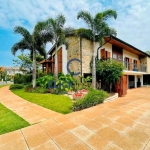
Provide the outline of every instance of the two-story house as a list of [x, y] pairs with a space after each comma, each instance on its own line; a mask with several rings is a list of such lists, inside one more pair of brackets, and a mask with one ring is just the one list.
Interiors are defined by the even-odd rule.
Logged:
[[[98, 59], [103, 59], [110, 58], [120, 62], [122, 62], [125, 67], [125, 69], [123, 72], [123, 76], [121, 84], [122, 84], [121, 90], [123, 91], [123, 95], [127, 94], [126, 93], [127, 89], [143, 86], [145, 77], [150, 74], [150, 56], [144, 52], [125, 42], [113, 36], [109, 37], [105, 37], [105, 44], [101, 47], [99, 47], [99, 43], [96, 43], [95, 48], [95, 50], [97, 54]], [[77, 74], [84, 76], [90, 75], [91, 73], [90, 63], [92, 58], [93, 52], [93, 45], [92, 41], [82, 38], [82, 39], [77, 37], [71, 36], [67, 38], [69, 44], [69, 48], [67, 50], [64, 44], [58, 47], [58, 72], [62, 72], [66, 74], [70, 72], [74, 72]], [[42, 64], [43, 72], [50, 73], [48, 72], [54, 73], [54, 60], [55, 52], [54, 54], [55, 46], [54, 46], [49, 50], [48, 55], [49, 53], [49, 58], [40, 62]]]

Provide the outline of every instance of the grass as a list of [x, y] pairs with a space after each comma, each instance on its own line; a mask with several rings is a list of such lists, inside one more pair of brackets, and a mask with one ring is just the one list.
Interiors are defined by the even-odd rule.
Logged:
[[0, 134], [3, 134], [9, 132], [29, 126], [30, 124], [20, 117], [10, 110], [0, 103]]
[[24, 89], [21, 89], [17, 90], [12, 90], [13, 93], [19, 96], [28, 101], [39, 105], [54, 111], [64, 114], [70, 113], [71, 112], [71, 108], [73, 104], [72, 100], [69, 97], [61, 95], [50, 94], [46, 94], [32, 93], [25, 92]]

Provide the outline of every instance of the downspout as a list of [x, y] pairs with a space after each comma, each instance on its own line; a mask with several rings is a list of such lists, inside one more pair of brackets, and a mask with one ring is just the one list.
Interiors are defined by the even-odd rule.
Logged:
[[[80, 65], [81, 71], [81, 75], [82, 77], [82, 38], [80, 36]], [[82, 82], [82, 78], [81, 77], [81, 82]]]
[[103, 44], [97, 48], [97, 55], [96, 59], [98, 60], [98, 50], [104, 45], [109, 42], [112, 38], [112, 36], [110, 36], [110, 39]]

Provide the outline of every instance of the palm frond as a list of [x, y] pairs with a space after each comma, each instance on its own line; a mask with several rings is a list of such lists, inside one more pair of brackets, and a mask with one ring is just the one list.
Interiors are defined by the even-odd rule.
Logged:
[[26, 49], [31, 50], [32, 48], [33, 47], [29, 44], [31, 43], [29, 43], [23, 38], [22, 40], [14, 44], [11, 49], [12, 54], [15, 55], [18, 50], [21, 49], [19, 50], [24, 51]]
[[107, 20], [108, 18], [112, 18], [112, 16], [115, 20], [117, 17], [117, 12], [114, 10], [110, 9], [105, 11], [101, 13], [103, 14], [103, 20]]
[[14, 33], [19, 34], [21, 34], [25, 39], [29, 41], [32, 40], [32, 36], [31, 35], [28, 31], [28, 30], [23, 27], [19, 26], [16, 26], [14, 29]]
[[94, 20], [90, 13], [87, 11], [80, 11], [77, 16], [77, 19], [83, 19], [90, 29], [94, 28], [93, 27], [93, 24]]
[[81, 37], [84, 38], [91, 40], [93, 40], [93, 36], [94, 36], [91, 30], [90, 29], [80, 28], [76, 30], [76, 35]]
[[66, 19], [64, 15], [60, 14], [58, 15], [57, 15], [56, 19], [55, 19], [57, 27], [58, 28], [62, 28], [64, 25], [66, 21]]

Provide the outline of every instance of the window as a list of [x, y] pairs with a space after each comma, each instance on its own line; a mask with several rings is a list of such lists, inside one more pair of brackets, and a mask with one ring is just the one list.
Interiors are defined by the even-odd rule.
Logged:
[[134, 69], [137, 68], [137, 60], [134, 60], [133, 63]]
[[117, 59], [117, 55], [113, 53], [113, 59]]

